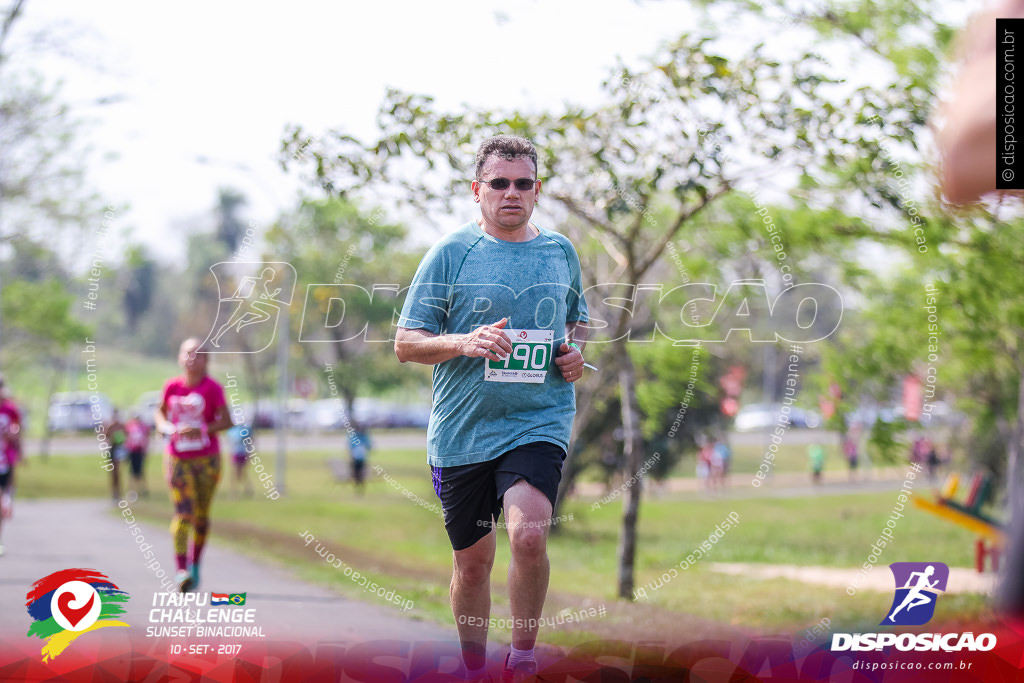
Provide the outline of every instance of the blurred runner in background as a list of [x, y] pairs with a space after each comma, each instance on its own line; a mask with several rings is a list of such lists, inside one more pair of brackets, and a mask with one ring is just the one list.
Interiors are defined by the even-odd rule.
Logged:
[[[208, 356], [197, 338], [189, 338], [181, 344], [178, 359], [185, 375], [169, 379], [164, 388], [162, 401], [155, 415], [156, 428], [170, 437], [167, 448], [166, 472], [175, 511], [171, 526], [177, 568], [176, 581], [181, 592], [193, 591], [199, 584], [201, 555], [210, 525], [210, 506], [221, 472], [221, 459], [217, 433], [232, 427], [222, 385], [207, 375]], [[188, 543], [190, 535], [192, 539], [190, 548]]]

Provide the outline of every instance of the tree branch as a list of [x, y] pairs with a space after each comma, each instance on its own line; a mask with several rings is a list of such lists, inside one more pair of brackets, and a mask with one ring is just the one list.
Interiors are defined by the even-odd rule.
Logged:
[[564, 205], [571, 214], [579, 218], [596, 229], [596, 236], [606, 250], [620, 268], [624, 268], [628, 265], [629, 259], [608, 237], [614, 238], [627, 252], [630, 244], [626, 237], [615, 231], [612, 227], [593, 217], [577, 205], [574, 199], [566, 195], [552, 194], [550, 196]]
[[3, 48], [6, 41], [9, 35], [13, 24], [19, 17], [22, 12], [26, 0], [17, 0], [7, 14], [0, 29], [0, 67], [2, 67], [7, 58]]
[[687, 211], [683, 211], [678, 215], [674, 224], [649, 252], [647, 257], [636, 266], [634, 275], [638, 278], [644, 275], [661, 255], [667, 246], [675, 237], [686, 222], [692, 218], [715, 199], [731, 190], [730, 183], [726, 183], [715, 192], [705, 194], [697, 205]]

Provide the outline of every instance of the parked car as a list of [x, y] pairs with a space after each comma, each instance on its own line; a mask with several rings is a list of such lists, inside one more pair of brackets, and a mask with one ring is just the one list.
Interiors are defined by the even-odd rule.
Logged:
[[378, 429], [383, 428], [426, 428], [429, 418], [431, 406], [422, 404], [398, 404], [367, 398], [357, 398], [354, 403], [352, 416], [344, 415], [344, 406], [335, 399], [323, 399], [311, 402], [308, 407], [307, 415], [310, 427], [321, 430], [344, 430], [347, 423], [357, 422], [365, 427]]
[[427, 404], [418, 404], [416, 405], [405, 405], [400, 407], [400, 415], [403, 423], [397, 426], [415, 428], [421, 428], [425, 429], [428, 425], [431, 412], [431, 406]]
[[383, 401], [375, 399], [356, 399], [353, 409], [355, 420], [364, 426], [378, 428], [426, 428], [430, 415], [430, 406], [422, 404], [407, 404]]
[[323, 431], [328, 431], [342, 429], [344, 428], [344, 417], [338, 401], [334, 399], [320, 399], [311, 402], [308, 411], [311, 427], [316, 430]]
[[[777, 424], [782, 411], [783, 403], [759, 403], [745, 406], [737, 413], [734, 423], [734, 429], [739, 432], [746, 432], [772, 429]], [[821, 417], [817, 412], [791, 405], [788, 416], [791, 427], [814, 429], [821, 426]]]
[[[280, 407], [275, 397], [264, 397], [255, 405], [250, 402], [242, 403], [237, 406], [228, 406], [232, 419], [236, 424], [239, 420], [255, 429], [275, 429], [282, 423]], [[315, 426], [311, 402], [300, 398], [291, 398], [286, 402], [284, 424], [288, 430], [299, 431], [307, 430]]]
[[113, 404], [105, 394], [89, 392], [63, 392], [53, 394], [50, 398], [48, 410], [48, 424], [50, 432], [73, 431], [92, 431], [96, 422], [105, 423], [111, 419], [114, 408]]
[[742, 407], [736, 414], [734, 422], [734, 429], [739, 432], [766, 430], [776, 423], [779, 413], [773, 404], [758, 403]]
[[820, 415], [815, 411], [794, 406], [793, 405], [790, 417], [793, 426], [800, 428], [815, 429], [821, 426], [822, 421]]

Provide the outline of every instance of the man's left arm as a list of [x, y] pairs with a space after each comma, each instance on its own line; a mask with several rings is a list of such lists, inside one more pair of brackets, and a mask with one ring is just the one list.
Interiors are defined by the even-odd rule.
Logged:
[[579, 321], [566, 322], [565, 329], [565, 341], [559, 346], [559, 354], [554, 361], [558, 365], [564, 379], [571, 383], [580, 379], [583, 373], [584, 361], [582, 351], [586, 344], [587, 336], [587, 327]]
[[586, 323], [589, 318], [586, 302], [583, 295], [581, 267], [575, 250], [570, 245], [566, 252], [569, 264], [569, 294], [566, 298], [567, 318], [565, 325], [565, 342], [561, 344], [555, 361], [559, 367], [564, 379], [572, 384], [583, 376], [584, 362], [582, 351], [586, 345], [588, 334]]

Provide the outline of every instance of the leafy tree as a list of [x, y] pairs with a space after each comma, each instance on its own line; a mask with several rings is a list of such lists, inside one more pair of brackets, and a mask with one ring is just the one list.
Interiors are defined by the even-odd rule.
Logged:
[[[56, 391], [68, 363], [68, 353], [72, 345], [82, 345], [92, 334], [91, 328], [75, 319], [72, 311], [77, 299], [58, 278], [50, 278], [42, 281], [13, 280], [4, 287], [0, 301], [0, 312], [6, 322], [8, 331], [5, 341], [5, 358], [14, 365], [32, 363], [43, 367], [49, 395]], [[44, 456], [48, 455], [50, 431], [47, 419], [40, 453]]]
[[139, 320], [149, 309], [152, 302], [159, 268], [157, 264], [149, 255], [145, 247], [134, 246], [125, 251], [124, 264], [121, 270], [121, 289], [123, 293], [123, 308], [127, 332], [132, 335], [137, 333]]
[[381, 211], [366, 215], [352, 202], [339, 198], [304, 201], [295, 212], [281, 217], [266, 233], [267, 248], [275, 260], [288, 261], [295, 269], [298, 276], [292, 310], [293, 331], [303, 358], [313, 375], [326, 383], [325, 364], [333, 366], [333, 381], [351, 416], [353, 402], [360, 393], [394, 388], [412, 382], [422, 384], [428, 375], [424, 372], [416, 373], [398, 366], [394, 358], [392, 328], [399, 287], [412, 280], [420, 254], [404, 253], [401, 246], [406, 236], [404, 227], [383, 221]]
[[[79, 124], [71, 107], [60, 100], [60, 87], [47, 83], [37, 72], [21, 64], [17, 57], [39, 46], [14, 40], [15, 30], [24, 13], [26, 0], [15, 0], [0, 8], [0, 246], [20, 236], [55, 238], [56, 233], [72, 229], [67, 235], [70, 240], [65, 246], [78, 244], [79, 229], [103, 211], [97, 211], [98, 200], [84, 181], [86, 152], [78, 142]], [[72, 247], [62, 256], [69, 257], [75, 253]], [[31, 39], [37, 44], [46, 40], [36, 36]]]
[[10, 343], [12, 352], [45, 349], [50, 358], [59, 358], [69, 347], [72, 342], [82, 342], [90, 333], [89, 327], [75, 320], [71, 313], [75, 298], [57, 278], [34, 282], [19, 279], [8, 284], [3, 293], [3, 313], [14, 331]]
[[[145, 354], [163, 358], [174, 357], [181, 340], [168, 334], [167, 329], [183, 330], [182, 319], [192, 320], [194, 316], [188, 305], [187, 287], [183, 287], [184, 276], [180, 266], [151, 262], [147, 260], [143, 262], [147, 271], [152, 263], [152, 280], [145, 309], [137, 313], [135, 333], [122, 336], [132, 347]], [[120, 324], [127, 326], [129, 313], [125, 310]], [[145, 286], [141, 284], [139, 294], [139, 305], [144, 297]], [[210, 330], [192, 329], [195, 334], [204, 334]], [[136, 274], [126, 275], [123, 270], [120, 277], [132, 278]], [[149, 276], [143, 271], [139, 280]]]
[[238, 248], [245, 233], [245, 227], [238, 213], [239, 209], [246, 204], [247, 200], [243, 194], [230, 188], [222, 188], [218, 193], [216, 238], [224, 244], [229, 252], [235, 252]]
[[[24, 15], [26, 0], [15, 0], [0, 6], [0, 257], [6, 258], [0, 276], [0, 296], [13, 317], [0, 319], [0, 339], [9, 360], [13, 344], [42, 335], [39, 324], [49, 324], [52, 338], [64, 341], [66, 312], [46, 322], [27, 313], [21, 297], [30, 295], [30, 288], [39, 287], [58, 296], [66, 294], [70, 279], [61, 264], [77, 255], [84, 233], [83, 228], [102, 215], [96, 195], [90, 191], [84, 177], [87, 154], [79, 142], [79, 125], [71, 108], [60, 99], [60, 87], [49, 83], [19, 58], [37, 48], [52, 49], [45, 36], [33, 36], [24, 42], [15, 31]], [[41, 356], [51, 359], [53, 349], [44, 344]], [[64, 253], [46, 246], [62, 247]]]

